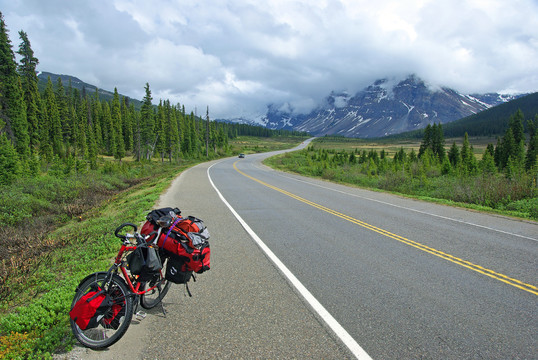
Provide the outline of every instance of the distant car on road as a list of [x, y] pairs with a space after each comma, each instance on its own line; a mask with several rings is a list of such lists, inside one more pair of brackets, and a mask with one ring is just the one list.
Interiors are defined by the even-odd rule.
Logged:
[[245, 154], [241, 153], [240, 155], [239, 153], [239, 158], [245, 158]]

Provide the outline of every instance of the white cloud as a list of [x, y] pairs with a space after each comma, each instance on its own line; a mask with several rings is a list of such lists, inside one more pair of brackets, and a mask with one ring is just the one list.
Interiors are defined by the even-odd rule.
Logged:
[[449, 1], [427, 0], [406, 1], [390, 0], [369, 1], [363, 0], [275, 0], [264, 2], [253, 0], [218, 0], [207, 2], [124, 0], [63, 1], [15, 0], [4, 4], [2, 10], [14, 47], [18, 46], [18, 30], [23, 29], [28, 33], [35, 54], [40, 61], [39, 70], [70, 74], [106, 89], [117, 87], [119, 92], [142, 99], [145, 82], [149, 83], [155, 100], [162, 98], [183, 104], [189, 109], [210, 107], [211, 117], [231, 117], [264, 112], [267, 104], [287, 103], [297, 112], [306, 111], [332, 91], [346, 90], [351, 94], [379, 78], [398, 77], [411, 73], [422, 77], [434, 86], [446, 85], [463, 92], [516, 91], [538, 91], [538, 53], [538, 4], [533, 0], [459, 0]]

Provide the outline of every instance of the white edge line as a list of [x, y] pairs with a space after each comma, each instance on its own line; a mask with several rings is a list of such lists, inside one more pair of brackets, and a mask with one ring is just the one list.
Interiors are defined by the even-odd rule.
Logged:
[[230, 210], [240, 223], [266, 255], [277, 267], [326, 324], [327, 324], [340, 340], [344, 343], [357, 359], [372, 359], [353, 338], [307, 289], [267, 246], [259, 237], [240, 216], [227, 201], [216, 187], [211, 178], [209, 171], [214, 164], [207, 169], [207, 175], [210, 182], [222, 201]]

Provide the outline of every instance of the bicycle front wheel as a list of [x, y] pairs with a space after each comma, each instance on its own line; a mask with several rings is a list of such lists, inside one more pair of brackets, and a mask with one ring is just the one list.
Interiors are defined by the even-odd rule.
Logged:
[[97, 326], [83, 330], [70, 318], [70, 322], [73, 334], [78, 341], [85, 346], [92, 349], [103, 349], [117, 342], [126, 332], [131, 322], [133, 313], [133, 299], [127, 286], [124, 281], [120, 276], [113, 274], [109, 284], [105, 283], [107, 273], [102, 272], [93, 274], [83, 281], [78, 287], [70, 309], [85, 295], [92, 291], [97, 287], [104, 289], [112, 301], [112, 305], [106, 311], [97, 321]]
[[145, 293], [140, 296], [140, 305], [145, 309], [149, 309], [153, 308], [160, 303], [169, 290], [172, 283], [164, 278], [166, 271], [166, 267], [168, 263], [168, 258], [163, 258], [161, 271], [158, 277], [151, 281], [147, 282], [141, 286], [141, 289], [144, 290], [159, 284], [161, 289], [156, 288]]

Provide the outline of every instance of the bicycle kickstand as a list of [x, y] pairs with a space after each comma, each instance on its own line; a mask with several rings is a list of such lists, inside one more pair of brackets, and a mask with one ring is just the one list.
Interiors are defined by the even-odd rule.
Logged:
[[159, 298], [161, 298], [160, 304], [161, 308], [162, 311], [165, 318], [166, 318], [166, 312], [164, 308], [163, 301], [163, 299], [161, 297], [161, 284], [159, 283], [158, 282], [157, 287], [159, 294]]

